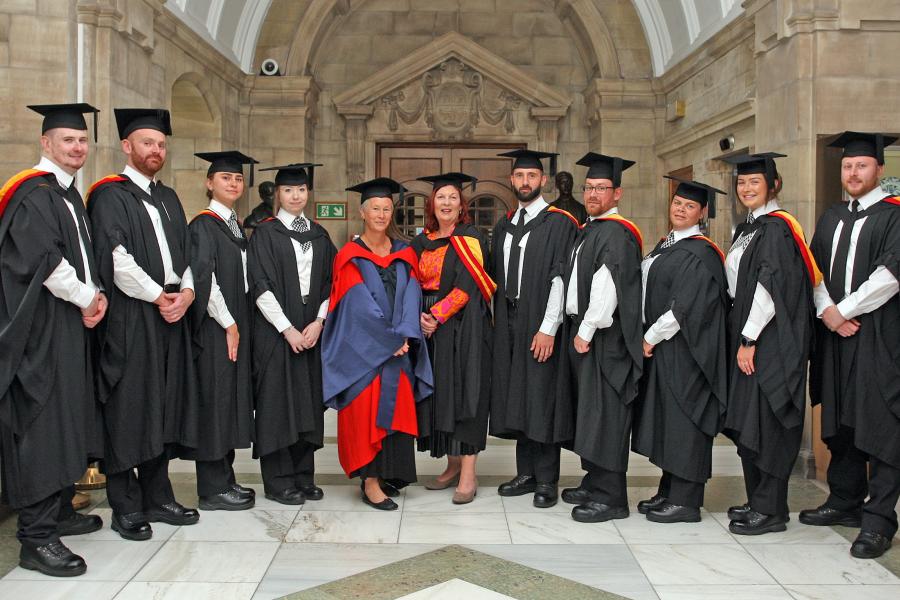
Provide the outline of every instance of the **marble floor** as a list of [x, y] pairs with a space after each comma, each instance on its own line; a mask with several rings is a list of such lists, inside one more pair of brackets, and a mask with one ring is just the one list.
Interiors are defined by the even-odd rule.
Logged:
[[[628, 476], [632, 515], [627, 519], [599, 524], [580, 524], [569, 519], [570, 506], [561, 503], [550, 509], [533, 509], [530, 497], [501, 498], [495, 487], [504, 478], [483, 464], [477, 498], [471, 505], [455, 506], [450, 501], [452, 490], [428, 491], [417, 485], [406, 488], [398, 500], [400, 510], [390, 513], [376, 512], [359, 501], [359, 488], [334, 472], [321, 474], [325, 499], [290, 508], [264, 499], [258, 474], [247, 471], [238, 478], [258, 489], [256, 508], [242, 512], [202, 512], [199, 524], [180, 528], [155, 523], [152, 541], [126, 542], [109, 529], [110, 511], [101, 492], [94, 492], [94, 505], [88, 510], [103, 517], [105, 528], [91, 535], [66, 538], [66, 543], [88, 561], [88, 573], [74, 580], [58, 580], [16, 567], [15, 517], [9, 516], [0, 522], [0, 599], [114, 599], [266, 600], [290, 595], [297, 598], [506, 598], [583, 597], [676, 600], [745, 600], [768, 599], [823, 600], [896, 600], [900, 595], [900, 546], [876, 562], [853, 559], [847, 550], [855, 531], [843, 528], [813, 528], [798, 524], [795, 513], [786, 532], [747, 538], [728, 533], [727, 506], [743, 501], [742, 478], [734, 476], [727, 462], [713, 465], [716, 474], [708, 486], [702, 522], [695, 524], [654, 525], [636, 512], [635, 503], [656, 491], [654, 474]], [[449, 547], [456, 548], [465, 559], [442, 579], [387, 596], [359, 592], [382, 576], [405, 582], [390, 570], [402, 564], [407, 574], [431, 569], [409, 561]], [[819, 483], [799, 478], [791, 482], [790, 504], [794, 510], [818, 505], [826, 495]], [[195, 506], [193, 475], [174, 463], [172, 481], [180, 502]], [[502, 565], [537, 573], [544, 590], [507, 587], [519, 576]], [[547, 595], [547, 578], [553, 576], [562, 584], [578, 585], [579, 593]], [[496, 558], [497, 564], [476, 582], [467, 572]], [[578, 471], [571, 464], [564, 468], [561, 484], [574, 485]], [[492, 450], [499, 465], [509, 458], [512, 448]], [[439, 470], [441, 464], [423, 457], [422, 472]], [[319, 471], [328, 470], [325, 450]]]

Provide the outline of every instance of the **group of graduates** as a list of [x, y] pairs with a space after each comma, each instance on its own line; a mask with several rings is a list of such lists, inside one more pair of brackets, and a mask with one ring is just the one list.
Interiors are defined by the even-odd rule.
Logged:
[[363, 232], [338, 250], [323, 227], [305, 215], [317, 163], [275, 166], [275, 214], [259, 223], [248, 240], [234, 210], [257, 161], [237, 151], [198, 153], [210, 163], [205, 184], [209, 205], [188, 223], [178, 195], [155, 177], [164, 165], [171, 118], [163, 109], [115, 109], [115, 119], [127, 166], [93, 184], [84, 202], [73, 183], [89, 152], [85, 113], [100, 111], [86, 104], [30, 106], [43, 116], [41, 162], [11, 178], [0, 191], [0, 446], [3, 500], [19, 511], [20, 566], [55, 576], [81, 575], [87, 564], [60, 541], [61, 536], [89, 533], [102, 527], [101, 518], [72, 510], [73, 483], [95, 459], [106, 474], [113, 529], [127, 540], [150, 540], [153, 522], [192, 525], [200, 513], [176, 502], [167, 472], [170, 458], [195, 460], [200, 510], [246, 510], [255, 503], [255, 490], [237, 484], [232, 464], [236, 449], [254, 447], [267, 498], [290, 506], [324, 498], [314, 481], [314, 452], [323, 445], [324, 409], [337, 409], [339, 460], [347, 476], [361, 478], [361, 501], [378, 510], [396, 510], [398, 490], [416, 481], [415, 450], [449, 458], [444, 473], [424, 484], [428, 490], [455, 487], [454, 504], [470, 503], [477, 493], [476, 460], [489, 435], [516, 440], [516, 476], [498, 488], [500, 496], [532, 495], [535, 508], [556, 505], [562, 447], [579, 454], [585, 474], [579, 486], [561, 491], [577, 522], [597, 522], [628, 517], [626, 478], [629, 449], [646, 456], [663, 471], [657, 494], [637, 505], [648, 520], [663, 523], [699, 521], [715, 436], [724, 431], [735, 443], [743, 464], [748, 502], [728, 510], [733, 534], [754, 535], [786, 529], [788, 480], [802, 441], [809, 356], [811, 398], [822, 406], [822, 435], [832, 452], [827, 503], [800, 513], [801, 523], [862, 527], [850, 553], [863, 559], [879, 556], [892, 545], [900, 485], [900, 324], [900, 201], [880, 190], [884, 146], [893, 138], [847, 131], [833, 143], [843, 149], [841, 181], [851, 203], [838, 203], [821, 217], [810, 247], [797, 221], [777, 204], [782, 184], [773, 153], [736, 156], [736, 194], [748, 211], [727, 255], [702, 234], [701, 222], [714, 214], [717, 188], [680, 179], [668, 210], [671, 230], [646, 256], [640, 229], [617, 211], [624, 194], [621, 177], [634, 162], [591, 152], [583, 157], [585, 223], [544, 200], [544, 160], [557, 155], [526, 150], [503, 153], [513, 160], [510, 182], [519, 205], [496, 224], [489, 242], [471, 223], [466, 193], [478, 180], [460, 172], [421, 178], [434, 186], [425, 206], [425, 230], [408, 243], [395, 233], [394, 195], [405, 191], [398, 182], [382, 177], [347, 189], [359, 193]]

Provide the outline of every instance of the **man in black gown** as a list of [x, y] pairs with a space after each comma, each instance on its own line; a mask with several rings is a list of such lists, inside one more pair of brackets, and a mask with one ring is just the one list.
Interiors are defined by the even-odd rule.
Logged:
[[574, 434], [574, 420], [571, 403], [555, 393], [560, 341], [556, 334], [563, 317], [564, 293], [562, 275], [578, 229], [578, 223], [569, 213], [548, 205], [541, 195], [541, 187], [547, 183], [540, 158], [550, 157], [555, 162], [555, 154], [517, 149], [500, 155], [514, 158], [511, 182], [519, 202], [516, 210], [501, 218], [493, 230], [492, 247], [492, 275], [498, 286], [495, 304], [495, 333], [490, 428], [491, 435], [516, 440], [517, 476], [497, 489], [501, 496], [515, 496], [533, 493], [535, 507], [546, 508], [556, 504], [560, 461], [560, 444], [571, 440]]
[[895, 507], [900, 496], [900, 310], [897, 279], [900, 274], [900, 200], [884, 192], [878, 183], [884, 169], [884, 147], [897, 139], [870, 133], [845, 132], [830, 145], [843, 148], [841, 183], [851, 202], [833, 205], [820, 217], [810, 246], [825, 281], [814, 289], [814, 297], [819, 320], [810, 371], [810, 392], [812, 403], [822, 405], [822, 437], [832, 453], [827, 475], [830, 493], [823, 506], [800, 512], [800, 522], [810, 525], [844, 525], [862, 528], [850, 551], [856, 558], [874, 558], [884, 554], [898, 528]]
[[20, 566], [52, 576], [76, 576], [85, 573], [87, 564], [60, 541], [60, 536], [88, 533], [103, 526], [99, 517], [78, 515], [72, 508], [73, 481], [79, 479], [90, 460], [101, 456], [102, 444], [92, 377], [92, 331], [104, 317], [108, 301], [100, 290], [83, 200], [72, 182], [88, 156], [87, 127], [82, 113], [99, 111], [86, 104], [29, 106], [44, 116], [41, 139], [42, 157], [37, 165], [12, 177], [0, 191], [0, 399], [0, 447], [3, 500], [19, 511], [17, 537], [21, 543]]
[[155, 178], [166, 159], [166, 136], [171, 135], [169, 112], [161, 109], [115, 109], [117, 126], [127, 164], [121, 175], [105, 177], [92, 187], [87, 206], [94, 224], [95, 251], [102, 284], [110, 295], [110, 316], [100, 330], [101, 343], [99, 384], [106, 436], [103, 470], [107, 475], [107, 496], [113, 512], [111, 527], [127, 540], [147, 540], [153, 535], [149, 522], [189, 525], [198, 522], [199, 512], [176, 503], [168, 473], [169, 458], [185, 455], [185, 449], [198, 447], [198, 397], [189, 328], [184, 316], [194, 298], [187, 224], [182, 206], [175, 192]]

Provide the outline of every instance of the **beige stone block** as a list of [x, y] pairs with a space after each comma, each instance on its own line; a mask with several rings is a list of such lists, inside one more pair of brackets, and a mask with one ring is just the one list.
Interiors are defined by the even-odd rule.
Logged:
[[478, 43], [513, 64], [520, 65], [530, 65], [534, 63], [533, 57], [535, 50], [531, 40], [506, 36], [491, 36], [478, 39]]
[[442, 12], [455, 12], [459, 10], [459, 4], [458, 0], [411, 0], [410, 8], [414, 10], [418, 10]]
[[570, 65], [577, 60], [574, 56], [578, 53], [570, 44], [568, 38], [559, 37], [557, 38], [541, 38], [541, 43], [534, 45], [533, 53], [535, 65], [554, 65], [565, 66]]
[[496, 11], [495, 0], [459, 0], [459, 6], [461, 14], [474, 12], [493, 13]]
[[9, 40], [10, 15], [5, 13], [0, 13], [0, 42], [8, 42]]
[[38, 0], [36, 10], [37, 14], [44, 16], [49, 16], [65, 18], [69, 18], [71, 5], [72, 3], [65, 0]]
[[10, 65], [18, 67], [46, 69], [66, 68], [69, 55], [69, 24], [64, 20], [21, 15], [13, 15], [10, 22], [9, 40], [10, 46]]
[[435, 12], [434, 35], [441, 35], [451, 31], [458, 31], [458, 13], [452, 12]]
[[[652, 76], [652, 61], [650, 55], [649, 50], [645, 48], [637, 49], [621, 49], [617, 48], [617, 55], [619, 60], [620, 68], [623, 77], [628, 78], [643, 78]], [[618, 74], [604, 74], [604, 76], [611, 76], [615, 77]]]
[[395, 34], [433, 34], [435, 29], [436, 13], [432, 11], [424, 11], [417, 10], [406, 13], [394, 13], [393, 26], [393, 30]]
[[373, 11], [383, 11], [406, 12], [410, 11], [413, 7], [411, 7], [411, 2], [418, 3], [418, 0], [368, 0], [364, 5], [366, 10]]
[[330, 63], [359, 64], [369, 64], [373, 63], [373, 50], [372, 37], [359, 35], [353, 36], [345, 36], [341, 35], [333, 38], [326, 44], [328, 45], [320, 50], [320, 54]]
[[403, 58], [415, 51], [431, 42], [434, 39], [429, 35], [410, 35], [406, 36], [373, 36], [371, 39], [371, 54], [369, 61], [378, 65], [390, 64]]
[[6, 42], [0, 42], [0, 67], [6, 67], [9, 63], [9, 44]]
[[2, 8], [3, 12], [13, 14], [34, 14], [37, 9], [37, 0], [4, 0]]
[[208, 147], [205, 145], [197, 145], [193, 138], [181, 137], [174, 135], [169, 140], [167, 151], [167, 158], [166, 162], [175, 170], [193, 170], [200, 167], [200, 161], [193, 156], [195, 152], [217, 151], [219, 147], [213, 148]]
[[483, 36], [504, 36], [508, 35], [511, 27], [511, 19], [510, 15], [498, 14], [484, 14], [478, 13], [462, 12], [459, 16], [459, 28], [461, 33], [470, 37]]
[[393, 29], [393, 20], [396, 13], [385, 11], [358, 10], [360, 11], [353, 11], [342, 20], [338, 28], [342, 35], [365, 34], [379, 34], [390, 33]]
[[496, 12], [502, 14], [509, 14], [529, 12], [552, 12], [552, 7], [547, 5], [543, 0], [496, 0]]
[[516, 12], [511, 15], [512, 29], [512, 34], [516, 36], [554, 36], [554, 37], [566, 35], [566, 30], [559, 18], [553, 13], [530, 13], [526, 12], [520, 13]]

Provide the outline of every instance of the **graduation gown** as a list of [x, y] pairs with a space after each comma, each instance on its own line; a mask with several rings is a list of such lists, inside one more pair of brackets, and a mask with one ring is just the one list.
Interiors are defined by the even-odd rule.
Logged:
[[650, 267], [645, 290], [645, 324], [651, 325], [671, 308], [680, 326], [680, 331], [673, 337], [656, 345], [651, 358], [645, 359], [632, 439], [632, 449], [650, 459], [653, 464], [680, 478], [695, 482], [705, 482], [711, 475], [711, 443], [722, 427], [727, 400], [726, 320], [727, 287], [721, 251], [705, 238], [692, 235], [667, 248], [653, 251], [660, 253]]
[[[490, 415], [490, 432], [493, 436], [511, 439], [525, 439], [545, 443], [563, 443], [574, 437], [574, 414], [570, 400], [556, 393], [559, 354], [563, 348], [560, 334], [555, 336], [553, 355], [547, 362], [538, 363], [529, 347], [542, 322], [553, 278], [562, 276], [578, 230], [578, 224], [571, 215], [549, 205], [525, 225], [525, 232], [530, 233], [523, 256], [518, 308], [511, 324], [508, 310], [503, 246], [506, 233], [513, 234], [515, 227], [511, 222], [512, 212], [501, 218], [492, 232], [491, 274], [498, 286], [494, 308], [494, 341]], [[510, 325], [515, 331], [518, 339], [514, 345], [509, 332]]]
[[467, 223], [457, 226], [450, 238], [428, 239], [424, 232], [415, 237], [411, 244], [419, 258], [423, 251], [449, 245], [442, 264], [439, 288], [435, 294], [442, 299], [454, 289], [465, 291], [469, 298], [465, 306], [437, 328], [431, 339], [434, 350], [433, 360], [434, 393], [417, 406], [420, 439], [430, 438], [436, 430], [462, 443], [480, 450], [485, 448], [490, 398], [491, 355], [492, 337], [490, 303], [496, 286], [483, 267], [487, 253], [487, 243], [475, 227]]
[[[724, 431], [735, 443], [742, 457], [750, 460], [762, 471], [781, 479], [788, 479], [800, 448], [805, 413], [807, 364], [812, 338], [812, 329], [815, 316], [812, 295], [813, 282], [818, 271], [813, 264], [800, 227], [788, 213], [779, 210], [759, 217], [753, 224], [744, 224], [735, 232], [735, 240], [743, 233], [753, 232], [753, 237], [741, 257], [734, 302], [729, 317], [729, 338], [727, 358], [729, 367], [729, 399]], [[758, 282], [770, 295], [775, 306], [775, 315], [758, 338], [754, 358], [755, 373], [749, 377], [739, 370], [735, 357], [740, 346], [741, 333], [751, 309]]]
[[[624, 472], [627, 468], [632, 417], [632, 405], [637, 395], [639, 381], [643, 366], [641, 316], [641, 239], [639, 230], [629, 221], [617, 215], [608, 218], [596, 219], [586, 224], [575, 243], [576, 248], [583, 242], [577, 256], [578, 314], [564, 322], [563, 339], [567, 347], [572, 344], [590, 302], [592, 278], [601, 267], [606, 266], [613, 280], [618, 301], [611, 327], [596, 330], [590, 342], [590, 350], [580, 358], [577, 381], [565, 376], [558, 378], [559, 394], [572, 399], [575, 410], [575, 436], [572, 448], [579, 456], [609, 471]], [[560, 373], [569, 374], [570, 351], [560, 353]], [[574, 261], [570, 261], [565, 278], [568, 285]]]
[[[190, 455], [194, 460], [209, 461], [221, 459], [235, 448], [249, 448], [253, 437], [253, 414], [250, 353], [251, 327], [249, 300], [245, 287], [242, 252], [248, 246], [245, 238], [236, 238], [221, 217], [211, 210], [203, 210], [189, 225], [191, 245], [191, 265], [194, 281], [195, 299], [189, 310], [191, 320], [193, 351], [197, 375], [199, 399], [199, 416], [203, 425], [199, 431], [197, 449]], [[213, 274], [220, 289], [226, 305], [238, 328], [239, 342], [236, 363], [228, 358], [225, 329], [207, 313]]]
[[[826, 440], [836, 435], [841, 426], [854, 429], [854, 447], [900, 469], [900, 343], [900, 296], [896, 295], [876, 310], [859, 315], [860, 329], [854, 336], [843, 338], [831, 332], [817, 318], [815, 349], [811, 357], [810, 372], [810, 393], [812, 404], [822, 406], [822, 438]], [[896, 277], [900, 276], [900, 199], [889, 197], [860, 212], [859, 218], [865, 218], [859, 235], [853, 267], [851, 290], [855, 291], [877, 267], [883, 265]], [[852, 226], [846, 206], [841, 204], [829, 208], [819, 220], [810, 246], [816, 262], [824, 268], [832, 264], [832, 241], [838, 223], [846, 217], [845, 227]], [[844, 291], [833, 289], [830, 277], [825, 280], [834, 303], [843, 299]]]
[[[253, 319], [252, 369], [256, 411], [256, 440], [254, 450], [255, 456], [264, 456], [302, 440], [318, 448], [323, 445], [324, 425], [323, 387], [321, 360], [322, 339], [311, 349], [295, 354], [280, 332], [255, 308]], [[292, 231], [275, 217], [257, 224], [249, 245], [248, 268], [253, 305], [264, 292], [271, 292], [294, 327], [301, 331], [316, 318], [321, 304], [328, 297], [332, 281], [332, 267], [336, 249], [327, 232], [320, 224], [310, 220], [310, 229], [305, 232]], [[292, 239], [301, 243], [310, 242], [313, 252], [307, 303], [303, 304], [296, 259]]]
[[[79, 479], [90, 461], [102, 456], [102, 440], [93, 379], [93, 331], [84, 327], [79, 306], [54, 297], [43, 283], [65, 258], [81, 280], [86, 281], [77, 228], [66, 205], [66, 193], [51, 174], [29, 169], [16, 175], [0, 191], [0, 365], [0, 447], [3, 501], [15, 508], [21, 508], [43, 500]], [[84, 216], [84, 207], [77, 192], [70, 192], [77, 215]], [[91, 240], [85, 239], [86, 250], [91, 253]]]
[[[120, 244], [158, 285], [164, 285], [163, 262], [154, 228], [143, 202], [152, 198], [125, 176], [109, 176], [93, 185], [88, 197], [88, 211], [94, 224], [94, 244], [101, 281], [109, 299], [108, 314], [98, 327], [100, 350], [98, 383], [106, 434], [104, 469], [106, 473], [118, 473], [166, 453], [170, 457], [185, 456], [199, 444], [199, 402], [188, 317], [170, 325], [161, 317], [157, 305], [130, 297], [114, 285], [113, 250]], [[188, 265], [190, 247], [187, 224], [182, 206], [174, 190], [158, 183], [155, 197], [162, 207], [160, 218], [167, 227], [167, 240], [174, 271], [181, 277]]]

